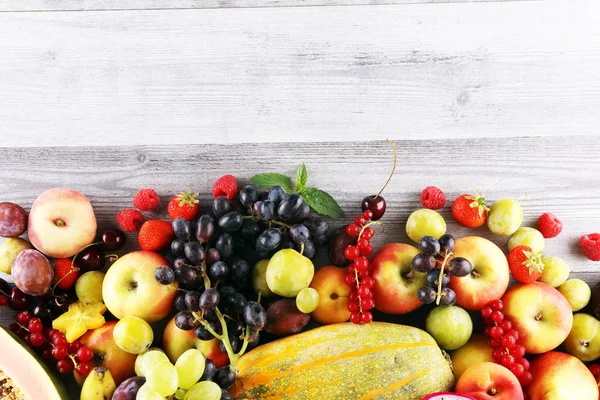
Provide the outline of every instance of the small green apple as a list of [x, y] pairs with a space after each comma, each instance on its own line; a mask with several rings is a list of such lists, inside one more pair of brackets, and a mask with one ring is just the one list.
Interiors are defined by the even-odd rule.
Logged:
[[578, 358], [582, 361], [591, 361], [600, 357], [600, 321], [590, 315], [582, 313], [578, 313], [573, 316], [573, 326], [568, 336], [563, 344], [568, 353]]
[[573, 313], [582, 309], [589, 303], [591, 296], [591, 290], [587, 283], [579, 279], [569, 279], [560, 286], [558, 290], [567, 300], [571, 306]]
[[542, 274], [539, 279], [540, 282], [545, 283], [555, 288], [561, 286], [567, 279], [569, 275], [569, 269], [567, 263], [562, 259], [558, 257], [544, 257], [543, 259], [544, 269]]
[[426, 331], [431, 334], [441, 348], [448, 350], [454, 350], [463, 346], [469, 339], [472, 333], [473, 326], [471, 318], [468, 312], [457, 306], [438, 306], [433, 309], [426, 318]]

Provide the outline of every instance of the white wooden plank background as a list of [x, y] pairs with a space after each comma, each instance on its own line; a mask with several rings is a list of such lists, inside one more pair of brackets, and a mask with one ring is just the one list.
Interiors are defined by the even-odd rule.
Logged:
[[78, 12], [0, 13], [0, 146], [166, 144], [175, 142], [216, 143], [335, 140], [360, 140], [398, 135], [404, 138], [544, 136], [598, 133], [598, 111], [600, 104], [600, 26], [597, 22], [600, 3], [584, 0], [577, 2], [505, 2], [329, 7], [290, 7], [189, 10]]

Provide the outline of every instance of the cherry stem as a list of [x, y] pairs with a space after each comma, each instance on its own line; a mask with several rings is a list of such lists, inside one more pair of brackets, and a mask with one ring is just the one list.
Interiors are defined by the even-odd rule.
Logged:
[[436, 298], [436, 305], [440, 305], [443, 276], [444, 270], [448, 260], [454, 254], [450, 252], [448, 252], [445, 256], [441, 266], [438, 281], [438, 288]]
[[73, 269], [71, 269], [71, 271], [57, 281], [53, 286], [51, 295], [54, 297], [55, 295], [55, 291], [58, 286], [58, 284], [66, 278], [72, 273], [80, 270], [79, 268], [75, 266], [73, 262], [72, 261], [71, 267], [72, 265]]
[[388, 185], [395, 171], [397, 162], [397, 153], [394, 141], [386, 138], [386, 142], [390, 143], [392, 147], [393, 151], [393, 167], [391, 172], [386, 182], [379, 192], [374, 197], [374, 199], [377, 199]]
[[116, 254], [109, 254], [104, 256], [106, 260], [107, 259], [113, 263], [118, 260], [119, 256]]

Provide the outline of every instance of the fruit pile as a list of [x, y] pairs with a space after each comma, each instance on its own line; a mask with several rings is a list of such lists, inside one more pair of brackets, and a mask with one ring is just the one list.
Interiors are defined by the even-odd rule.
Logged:
[[[492, 234], [508, 237], [506, 253], [494, 243], [480, 236], [455, 237], [438, 211], [447, 205], [446, 195], [433, 185], [424, 189], [419, 198], [423, 207], [408, 215], [405, 233], [415, 244], [389, 243], [375, 250], [372, 241], [377, 229], [391, 229], [392, 223], [381, 220], [387, 208], [382, 193], [395, 171], [395, 147], [393, 169], [382, 190], [363, 199], [360, 212], [349, 224], [330, 232], [328, 218], [342, 218], [340, 206], [325, 191], [309, 186], [306, 166], [297, 169], [295, 181], [277, 172], [256, 175], [240, 188], [234, 175], [224, 175], [214, 183], [211, 201], [199, 203], [200, 194], [189, 191], [174, 195], [161, 208], [161, 196], [150, 187], [139, 190], [130, 207], [116, 214], [116, 227], [98, 231], [92, 205], [83, 194], [71, 189], [52, 189], [37, 197], [29, 213], [14, 203], [0, 203], [0, 236], [7, 238], [0, 246], [0, 271], [11, 276], [13, 285], [0, 278], [0, 304], [18, 311], [8, 329], [41, 361], [61, 374], [72, 374], [81, 387], [81, 400], [112, 399], [116, 400], [149, 399], [211, 400], [288, 395], [293, 399], [343, 396], [347, 398], [459, 398], [538, 399], [551, 389], [558, 393], [554, 398], [597, 399], [600, 376], [600, 287], [592, 289], [582, 280], [570, 279], [566, 261], [543, 253], [546, 241], [560, 235], [563, 223], [549, 212], [539, 216], [537, 228], [522, 227], [523, 213], [519, 201], [504, 199], [489, 204], [481, 193], [458, 195], [450, 207], [452, 218], [461, 226], [474, 229], [486, 226]], [[2, 355], [21, 351], [1, 342], [0, 369], [26, 393], [37, 393], [21, 377], [24, 372], [2, 359]], [[580, 237], [581, 252], [591, 260], [600, 260], [600, 233]], [[425, 329], [375, 322], [410, 313]], [[353, 368], [369, 364], [368, 383], [357, 386]], [[441, 355], [440, 348], [449, 351], [455, 371]], [[46, 393], [61, 393], [53, 382]], [[300, 333], [319, 324], [331, 326]], [[43, 369], [30, 369], [42, 379]], [[129, 235], [131, 250], [123, 251]]]

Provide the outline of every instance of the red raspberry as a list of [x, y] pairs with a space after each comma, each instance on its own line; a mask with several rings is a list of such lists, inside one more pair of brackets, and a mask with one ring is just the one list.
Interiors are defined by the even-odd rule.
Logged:
[[580, 246], [584, 255], [589, 259], [593, 261], [600, 261], [600, 233], [593, 233], [591, 234], [582, 236], [580, 239]]
[[238, 189], [236, 178], [232, 175], [227, 174], [223, 176], [216, 181], [213, 186], [212, 193], [213, 197], [225, 196], [230, 202], [234, 198], [237, 193]]
[[160, 198], [154, 189], [148, 188], [144, 188], [139, 190], [134, 199], [133, 204], [136, 208], [142, 211], [148, 211], [152, 210], [158, 206], [160, 202]]
[[420, 197], [420, 201], [422, 205], [426, 208], [434, 210], [440, 209], [445, 205], [446, 201], [446, 197], [444, 193], [438, 188], [434, 186], [427, 186], [422, 192]]
[[563, 227], [561, 222], [556, 216], [551, 213], [544, 213], [539, 217], [538, 222], [538, 229], [542, 234], [544, 238], [553, 238], [557, 236], [561, 233]]
[[119, 212], [116, 216], [116, 220], [119, 226], [126, 232], [136, 232], [141, 224], [142, 220], [142, 214], [138, 210], [134, 209], [126, 209]]

